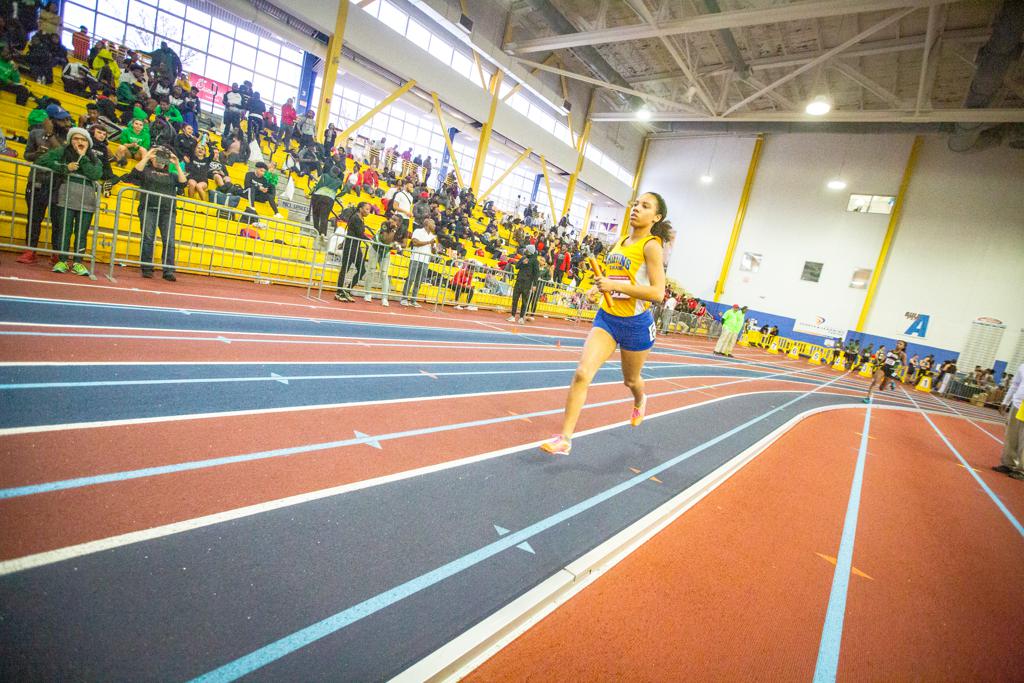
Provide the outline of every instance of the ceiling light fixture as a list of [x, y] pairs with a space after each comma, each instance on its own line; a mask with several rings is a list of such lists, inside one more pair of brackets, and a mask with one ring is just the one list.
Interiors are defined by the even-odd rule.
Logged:
[[700, 177], [700, 181], [705, 184], [709, 184], [713, 182], [713, 176], [710, 176], [712, 175], [706, 173]]
[[827, 187], [832, 190], [842, 190], [847, 187], [847, 183], [842, 179], [837, 177], [828, 181]]
[[827, 114], [832, 108], [832, 102], [824, 95], [819, 95], [815, 97], [806, 105], [805, 110], [808, 115], [821, 116]]
[[638, 120], [645, 121], [650, 120], [652, 113], [646, 104], [643, 104], [636, 112], [636, 117]]

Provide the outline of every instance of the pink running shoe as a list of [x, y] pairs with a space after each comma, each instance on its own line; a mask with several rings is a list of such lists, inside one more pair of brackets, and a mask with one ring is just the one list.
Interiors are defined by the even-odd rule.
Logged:
[[643, 397], [639, 406], [634, 406], [631, 418], [631, 424], [634, 428], [638, 426], [644, 421], [647, 399], [646, 393]]
[[540, 448], [551, 455], [569, 455], [571, 448], [571, 441], [566, 439], [561, 435], [555, 435], [550, 439], [542, 443]]

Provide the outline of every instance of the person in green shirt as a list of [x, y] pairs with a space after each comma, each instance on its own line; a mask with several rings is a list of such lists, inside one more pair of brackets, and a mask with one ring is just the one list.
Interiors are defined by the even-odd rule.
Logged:
[[[73, 261], [70, 270], [78, 275], [88, 275], [89, 271], [82, 263], [87, 237], [98, 202], [96, 182], [103, 176], [102, 162], [91, 150], [92, 142], [91, 137], [85, 129], [74, 127], [68, 133], [68, 144], [52, 149], [37, 160], [36, 164], [52, 170], [62, 182], [56, 191], [51, 214], [55, 235], [60, 234], [59, 259], [53, 268], [54, 272], [65, 273], [69, 270], [68, 255], [73, 253]], [[73, 252], [71, 247], [72, 234], [75, 239]]]
[[734, 304], [731, 309], [727, 310], [722, 317], [722, 331], [715, 346], [714, 353], [717, 355], [732, 357], [732, 351], [739, 334], [742, 330], [746, 312], [749, 310], [745, 306], [741, 308], [738, 304]]
[[337, 166], [333, 166], [319, 178], [311, 193], [311, 212], [313, 224], [322, 239], [327, 239], [328, 221], [336, 198], [344, 183], [342, 172]]
[[170, 103], [169, 98], [163, 97], [155, 110], [155, 116], [164, 116], [174, 125], [175, 129], [179, 129], [184, 122], [183, 117], [179, 109]]
[[118, 164], [123, 164], [127, 158], [136, 161], [141, 160], [145, 152], [151, 145], [150, 135], [148, 127], [143, 120], [137, 118], [132, 120], [131, 124], [123, 129], [118, 139], [121, 145], [115, 153], [114, 157]]
[[12, 58], [12, 54], [9, 48], [5, 46], [0, 53], [0, 90], [10, 92], [15, 95], [17, 105], [22, 106], [26, 104], [31, 95], [30, 91], [26, 87], [20, 83], [20, 75], [17, 68], [14, 64]]

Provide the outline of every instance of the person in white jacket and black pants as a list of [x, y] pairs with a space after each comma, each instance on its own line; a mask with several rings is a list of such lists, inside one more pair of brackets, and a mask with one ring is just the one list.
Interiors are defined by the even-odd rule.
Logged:
[[1001, 462], [1000, 466], [992, 467], [995, 471], [1006, 474], [1012, 478], [1024, 481], [1024, 421], [1018, 417], [1024, 397], [1024, 362], [1017, 369], [1008, 388], [1002, 404], [1002, 409], [1007, 415], [1007, 425]]

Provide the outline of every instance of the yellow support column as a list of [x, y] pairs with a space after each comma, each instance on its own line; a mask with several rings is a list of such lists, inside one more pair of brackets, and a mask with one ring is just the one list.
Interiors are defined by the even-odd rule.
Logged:
[[488, 117], [481, 130], [471, 181], [471, 187], [475, 195], [479, 191], [490, 137], [499, 97], [500, 86], [503, 71], [497, 70], [492, 77], [489, 90], [491, 97], [490, 107]]
[[452, 142], [442, 112], [438, 96], [435, 92], [431, 92], [431, 96], [433, 101], [435, 112], [441, 128], [443, 137], [460, 189], [466, 187], [455, 155]]
[[548, 228], [555, 223], [554, 222], [553, 218], [555, 211], [550, 181], [545, 158], [541, 155], [541, 167], [545, 182], [549, 203], [550, 212], [551, 211]]
[[533, 148], [528, 148], [523, 151], [501, 175], [496, 179], [494, 183], [477, 198], [477, 202], [482, 202], [508, 175], [512, 171], [524, 160], [531, 154]]
[[416, 85], [415, 80], [410, 80], [389, 95], [378, 104], [344, 130], [338, 134], [338, 139], [343, 141], [348, 139], [351, 134], [356, 131], [367, 122], [375, 115], [388, 106]]
[[[323, 62], [322, 85], [320, 96], [316, 110], [315, 127], [317, 140], [322, 140], [330, 115], [330, 105], [340, 66], [341, 51], [347, 19], [349, 0], [339, 0], [334, 31], [329, 40], [326, 57]], [[339, 136], [340, 144], [344, 144], [348, 136]]]
[[728, 274], [742, 228], [748, 206], [754, 180], [764, 144], [764, 136], [759, 136], [755, 143], [734, 222], [719, 278], [715, 288], [714, 301], [718, 302], [724, 291]]
[[582, 240], [586, 235], [588, 231], [591, 213], [592, 212], [593, 204], [592, 202], [588, 202], [585, 213], [579, 239]]
[[585, 153], [588, 142], [592, 124], [590, 119], [587, 119], [578, 142], [577, 150], [578, 154], [575, 169], [568, 180], [565, 199], [562, 211], [562, 216], [568, 215], [571, 207], [575, 189], [585, 158]]
[[650, 137], [645, 137], [643, 141], [632, 185], [630, 198], [626, 206], [624, 216], [620, 228], [620, 234], [625, 236], [629, 231], [629, 219], [632, 206], [637, 197], [642, 172], [646, 159], [650, 142]]
[[901, 216], [906, 193], [917, 161], [923, 140], [923, 136], [916, 136], [913, 143], [908, 157], [896, 200], [891, 213], [887, 228], [875, 267], [870, 278], [865, 298], [856, 327], [856, 332], [863, 332], [887, 258]]

